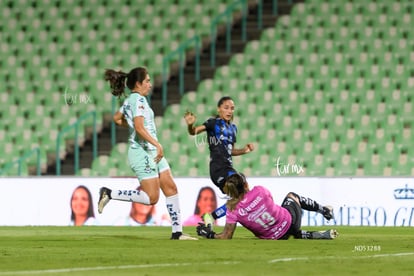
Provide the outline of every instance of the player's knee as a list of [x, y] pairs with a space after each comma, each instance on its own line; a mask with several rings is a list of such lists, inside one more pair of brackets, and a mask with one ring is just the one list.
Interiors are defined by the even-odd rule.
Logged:
[[177, 187], [173, 178], [170, 170], [169, 170], [162, 172], [160, 175], [160, 186], [165, 196], [172, 196], [178, 193], [178, 191]]
[[286, 196], [287, 197], [292, 198], [296, 198], [299, 196], [297, 194], [293, 192], [289, 192]]
[[178, 191], [177, 187], [173, 181], [167, 181], [165, 182], [161, 182], [161, 189], [164, 195], [168, 197], [168, 196], [172, 196], [178, 193]]
[[151, 189], [145, 192], [148, 194], [149, 200], [150, 205], [154, 205], [158, 202], [159, 198], [159, 190], [157, 190]]
[[150, 203], [150, 205], [154, 205], [158, 202], [159, 198], [159, 195], [149, 195]]
[[299, 196], [295, 193], [293, 192], [289, 192], [286, 196], [286, 198], [290, 198], [292, 199], [299, 204]]
[[166, 193], [165, 191], [166, 196], [171, 196], [177, 194], [178, 192], [176, 185], [169, 185], [166, 189]]

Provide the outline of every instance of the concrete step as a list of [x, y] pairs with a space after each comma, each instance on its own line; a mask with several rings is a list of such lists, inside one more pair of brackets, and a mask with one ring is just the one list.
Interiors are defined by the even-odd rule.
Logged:
[[[234, 23], [232, 27], [231, 39], [231, 53], [226, 53], [226, 39], [222, 36], [217, 36], [215, 61], [216, 67], [227, 64], [231, 58], [232, 54], [242, 52], [247, 42], [255, 39], [259, 39], [262, 31], [257, 28], [257, 9], [250, 8], [248, 17], [246, 21], [246, 35], [247, 41], [242, 41], [241, 32], [241, 21]], [[287, 1], [277, 0], [279, 16], [272, 15], [272, 0], [265, 0], [263, 3], [262, 25], [263, 29], [275, 26], [276, 22], [281, 15], [289, 13], [292, 7]], [[110, 114], [104, 114], [104, 127], [98, 138], [98, 155], [109, 154], [112, 148], [110, 123], [112, 119]], [[210, 50], [209, 43], [204, 42], [204, 47], [200, 57], [200, 81], [207, 78], [212, 78], [216, 68], [210, 67]], [[187, 58], [184, 81], [185, 93], [189, 91], [196, 91], [199, 82], [195, 81], [194, 59]], [[162, 105], [162, 88], [160, 80], [154, 80], [155, 85], [151, 99], [151, 104], [156, 116], [162, 116], [165, 110]], [[172, 75], [167, 84], [168, 92], [168, 104], [180, 103], [179, 81], [177, 75]], [[90, 138], [80, 150], [80, 167], [90, 167], [93, 160], [91, 139]], [[74, 175], [74, 169], [73, 165], [74, 161], [73, 153], [68, 153], [64, 161], [62, 159], [61, 172], [62, 175]], [[116, 142], [127, 142], [128, 133], [127, 129], [116, 127], [117, 131]], [[56, 171], [54, 160], [49, 160], [46, 175], [54, 175]], [[295, 3], [304, 1], [303, 0], [295, 1]], [[177, 74], [177, 67], [175, 71]]]

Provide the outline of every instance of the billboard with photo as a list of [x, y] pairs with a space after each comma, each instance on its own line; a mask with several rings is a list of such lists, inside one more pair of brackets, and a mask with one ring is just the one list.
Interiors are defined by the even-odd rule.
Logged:
[[[334, 208], [335, 220], [328, 222], [319, 214], [305, 211], [302, 218], [302, 226], [340, 225], [361, 226], [414, 226], [414, 180], [407, 178], [318, 178], [296, 177], [270, 177], [268, 178], [247, 178], [251, 186], [260, 185], [267, 187], [272, 193], [276, 203], [280, 204], [287, 193], [291, 191], [313, 199], [324, 205], [332, 205]], [[92, 211], [94, 218], [88, 221], [88, 225], [143, 225], [131, 221], [132, 203], [112, 200], [105, 208], [103, 214], [98, 214], [97, 205], [99, 194], [99, 189], [103, 186], [116, 190], [135, 190], [140, 183], [134, 178], [36, 177], [34, 178], [0, 178], [0, 222], [0, 226], [48, 225], [65, 226], [75, 224], [72, 220], [72, 211], [74, 191], [80, 186], [86, 187], [90, 191]], [[207, 187], [214, 192], [215, 206], [220, 206], [226, 202], [224, 195], [212, 183], [209, 178], [175, 178], [180, 195], [182, 220], [189, 225], [194, 225], [194, 213], [198, 208], [197, 200], [201, 191]], [[152, 212], [152, 221], [147, 225], [169, 225], [169, 218], [165, 203], [165, 197], [161, 194], [159, 201]], [[222, 218], [217, 221], [217, 225], [224, 225], [226, 218]]]

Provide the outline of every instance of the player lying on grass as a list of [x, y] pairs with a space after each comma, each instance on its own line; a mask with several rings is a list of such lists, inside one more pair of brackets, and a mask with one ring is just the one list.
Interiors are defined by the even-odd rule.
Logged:
[[226, 222], [223, 232], [219, 233], [215, 233], [211, 228], [200, 222], [196, 233], [209, 239], [232, 239], [237, 223], [239, 223], [249, 230], [257, 237], [261, 239], [287, 239], [291, 236], [298, 239], [332, 239], [336, 238], [338, 234], [336, 230], [318, 231], [309, 231], [301, 230], [302, 209], [321, 213], [325, 218], [329, 220], [333, 218], [333, 209], [329, 206], [323, 206], [311, 199], [300, 196], [292, 192], [288, 193], [281, 206], [274, 203], [273, 198], [269, 190], [262, 186], [256, 186], [250, 189], [248, 184], [244, 175], [238, 173], [228, 177], [224, 186], [224, 191], [230, 198], [227, 202]]

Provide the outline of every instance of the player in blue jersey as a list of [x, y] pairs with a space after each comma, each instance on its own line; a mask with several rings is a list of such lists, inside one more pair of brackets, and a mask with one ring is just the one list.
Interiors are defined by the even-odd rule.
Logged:
[[159, 198], [160, 188], [166, 197], [166, 206], [171, 218], [172, 230], [172, 234], [171, 239], [196, 239], [182, 234], [182, 226], [179, 199], [177, 187], [173, 179], [169, 165], [164, 156], [162, 145], [158, 142], [153, 110], [150, 107], [146, 98], [149, 94], [152, 88], [151, 80], [146, 68], [138, 67], [133, 69], [128, 73], [108, 69], [105, 73], [105, 80], [109, 81], [113, 96], [119, 96], [124, 95], [125, 86], [129, 88], [130, 92], [120, 109], [114, 116], [113, 120], [117, 124], [129, 128], [129, 143], [128, 158], [131, 168], [136, 175], [140, 183], [139, 189], [135, 190], [112, 190], [103, 186], [100, 191], [100, 196], [98, 204], [98, 212], [102, 213], [104, 207], [111, 199], [116, 200], [142, 203], [148, 205], [153, 205], [157, 203]]
[[[237, 173], [233, 166], [232, 156], [242, 155], [250, 152], [254, 150], [254, 145], [251, 143], [246, 144], [243, 148], [237, 149], [234, 146], [236, 142], [237, 127], [232, 121], [235, 108], [235, 105], [231, 97], [225, 96], [218, 101], [217, 107], [218, 115], [214, 118], [210, 118], [201, 125], [195, 127], [196, 116], [191, 112], [187, 112], [184, 117], [188, 127], [188, 131], [190, 135], [197, 135], [206, 131], [210, 154], [210, 177], [213, 183], [224, 193], [223, 189], [226, 179], [231, 175]], [[223, 205], [210, 214], [205, 214], [203, 217], [206, 223], [213, 225], [213, 221], [216, 219], [224, 216], [226, 212], [226, 205]]]

